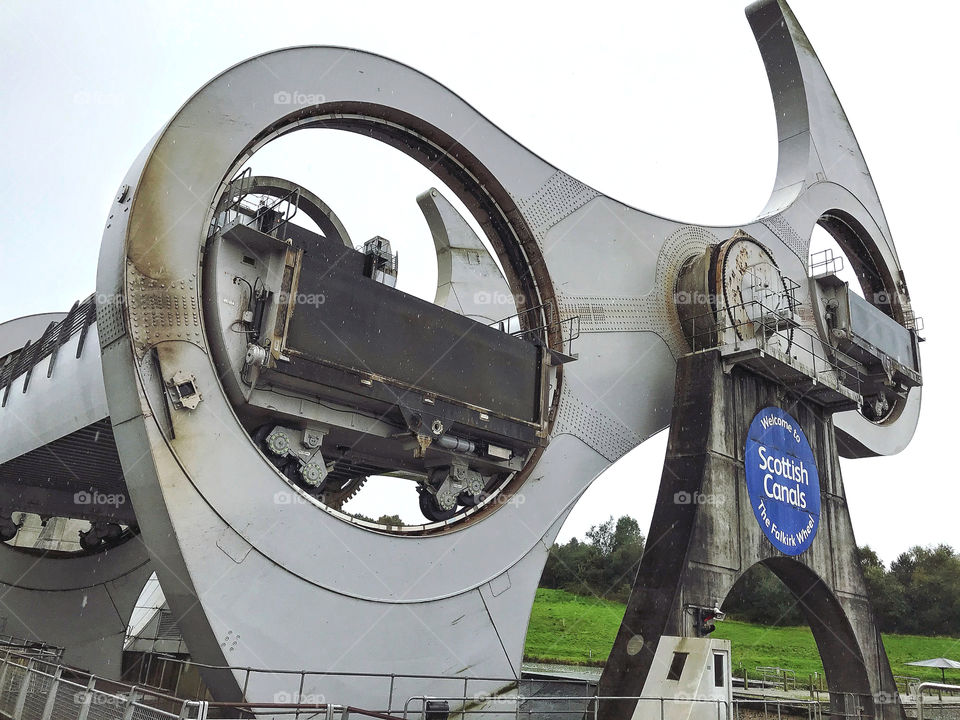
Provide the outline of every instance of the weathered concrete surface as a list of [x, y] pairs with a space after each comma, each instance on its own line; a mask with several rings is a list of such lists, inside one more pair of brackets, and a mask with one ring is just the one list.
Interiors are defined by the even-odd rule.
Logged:
[[[903, 713], [856, 557], [856, 545], [844, 493], [832, 420], [817, 407], [776, 384], [736, 367], [724, 374], [718, 351], [685, 356], [678, 364], [675, 404], [661, 484], [645, 551], [619, 633], [600, 682], [600, 696], [640, 696], [661, 635], [696, 636], [694, 615], [683, 609], [690, 605], [713, 607], [721, 604], [737, 580], [754, 565], [762, 562], [790, 588], [806, 615], [822, 656], [834, 712], [857, 712], [857, 704], [865, 715], [900, 720]], [[810, 549], [793, 559], [778, 552], [764, 536], [755, 518], [746, 492], [744, 455], [748, 426], [758, 411], [770, 405], [780, 407], [798, 420], [816, 457], [821, 487], [821, 515], [819, 531]], [[603, 720], [630, 720], [634, 701], [610, 701], [600, 704]], [[708, 502], [677, 503], [677, 494], [706, 495]]]

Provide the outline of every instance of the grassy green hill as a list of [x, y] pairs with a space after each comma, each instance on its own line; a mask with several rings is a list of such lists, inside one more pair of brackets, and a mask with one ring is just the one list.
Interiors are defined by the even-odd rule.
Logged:
[[[537, 593], [526, 641], [526, 659], [532, 661], [601, 665], [606, 658], [612, 645], [624, 612], [624, 604], [579, 596], [559, 590], [540, 589]], [[823, 671], [811, 631], [806, 627], [771, 628], [730, 620], [718, 624], [714, 636], [731, 640], [733, 648], [733, 665], [735, 672], [741, 665], [752, 673], [757, 666], [777, 666], [795, 670], [798, 681], [805, 682], [810, 674]], [[884, 635], [884, 641], [894, 674], [932, 680], [940, 680], [939, 670], [911, 667], [904, 664], [909, 661], [944, 656], [960, 660], [960, 639], [941, 637], [926, 637], [899, 635]], [[948, 672], [947, 681], [960, 682], [960, 672], [955, 672], [953, 678]]]

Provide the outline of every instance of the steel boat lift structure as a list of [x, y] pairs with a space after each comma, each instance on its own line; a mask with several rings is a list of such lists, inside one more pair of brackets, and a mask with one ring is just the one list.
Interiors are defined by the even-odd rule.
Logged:
[[[367, 52], [329, 47], [290, 47], [241, 62], [197, 91], [143, 150], [121, 184], [104, 229], [95, 294], [64, 315], [25, 318], [0, 325], [0, 483], [6, 544], [0, 544], [0, 610], [7, 632], [66, 646], [68, 661], [103, 673], [118, 673], [125, 624], [146, 578], [155, 571], [194, 660], [214, 666], [323, 669], [335, 673], [405, 673], [452, 678], [406, 682], [396, 695], [449, 695], [458, 676], [518, 678], [529, 611], [549, 548], [578, 498], [603, 470], [669, 423], [677, 358], [691, 351], [690, 309], [677, 299], [681, 270], [735, 241], [753, 243], [749, 259], [794, 280], [790, 320], [809, 332], [786, 350], [796, 357], [844, 357], [861, 380], [842, 391], [846, 374], [824, 369], [818, 386], [852, 400], [835, 418], [842, 454], [853, 457], [893, 454], [905, 448], [916, 427], [921, 394], [916, 330], [907, 286], [877, 193], [846, 117], [806, 36], [784, 2], [765, 0], [747, 10], [769, 76], [778, 122], [779, 160], [775, 189], [761, 217], [737, 227], [703, 227], [656, 217], [604, 196], [531, 153], [445, 87], [407, 66]], [[441, 270], [436, 304], [397, 290], [395, 257], [381, 237], [356, 249], [333, 210], [305, 187], [242, 171], [259, 147], [305, 127], [337, 129], [369, 135], [428, 165], [477, 218], [505, 274], [453, 208], [436, 190], [419, 197], [437, 246]], [[370, 475], [414, 479], [424, 517], [423, 524], [395, 527], [355, 519], [340, 509]], [[38, 554], [16, 545], [16, 511], [89, 521], [80, 552]], [[870, 303], [851, 297], [842, 283], [809, 278], [808, 243], [817, 222], [827, 228], [852, 260]], [[382, 679], [333, 674], [299, 690], [374, 708], [383, 703]], [[206, 679], [217, 698], [265, 701], [290, 688], [281, 676], [257, 675], [243, 688], [240, 672], [208, 672]], [[274, 102], [278, 91], [321, 83], [323, 103]], [[130, 502], [95, 502], [120, 493]]]

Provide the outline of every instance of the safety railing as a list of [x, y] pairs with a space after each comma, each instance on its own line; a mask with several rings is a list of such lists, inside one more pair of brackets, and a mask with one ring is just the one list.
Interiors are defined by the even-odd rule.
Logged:
[[[466, 705], [450, 711], [450, 715], [465, 720], [475, 717], [479, 720], [490, 717], [519, 719], [546, 718], [552, 720], [597, 719], [605, 703], [630, 703], [636, 705], [634, 716], [652, 720], [732, 720], [730, 703], [724, 699], [584, 695], [574, 697], [562, 695], [520, 695], [479, 699], [472, 705]], [[445, 705], [459, 699], [434, 696], [417, 696], [408, 699], [402, 714], [403, 720], [429, 720], [431, 714], [446, 712]]]
[[646, 720], [805, 720], [875, 720], [879, 715], [868, 713], [862, 704], [851, 704], [846, 710], [831, 708], [830, 704], [816, 701], [767, 698], [755, 699], [736, 698], [731, 702], [720, 699], [670, 698], [641, 697], [553, 696], [531, 695], [458, 707], [448, 707], [449, 699], [435, 696], [410, 697], [408, 707], [402, 712], [392, 714], [348, 705], [297, 703], [206, 703], [204, 708], [209, 718], [216, 717], [222, 720], [298, 720], [349, 720], [359, 718], [382, 720], [595, 720], [603, 713], [604, 702], [628, 702], [636, 705], [635, 716]]
[[[253, 226], [265, 234], [271, 235], [285, 227], [299, 211], [300, 188], [297, 187], [269, 203], [261, 202], [257, 206], [243, 205], [246, 198], [253, 194], [252, 168], [248, 168], [230, 183], [224, 200], [210, 229], [208, 237], [212, 237], [224, 229], [227, 225], [243, 216], [247, 218], [242, 224], [249, 226]], [[282, 211], [276, 209], [285, 204]]]
[[[256, 225], [261, 232], [271, 235], [282, 228], [286, 229], [287, 225], [297, 213], [299, 208], [300, 188], [297, 188], [278, 198], [272, 203], [265, 203], [260, 206], [252, 219], [246, 225]], [[282, 212], [276, 209], [285, 203]]]
[[825, 714], [831, 716], [829, 704], [814, 700], [791, 700], [779, 698], [756, 697], [758, 698], [736, 698], [733, 702], [733, 720], [781, 720], [785, 717], [796, 719], [821, 720]]
[[799, 323], [794, 314], [795, 307], [785, 304], [766, 302], [767, 298], [759, 298], [723, 307], [720, 311], [711, 310], [684, 320], [693, 353], [717, 349], [724, 351], [740, 351], [749, 349], [777, 358], [806, 375], [828, 386], [842, 386], [859, 396], [863, 382], [859, 363], [850, 356], [822, 341], [817, 333]]
[[[399, 716], [417, 688], [421, 688], [426, 684], [443, 689], [447, 697], [457, 702], [457, 707], [471, 707], [481, 700], [517, 690], [518, 686], [543, 682], [538, 679], [523, 679], [483, 676], [462, 677], [425, 674], [295, 670], [283, 670], [248, 667], [227, 667], [198, 663], [186, 659], [157, 655], [154, 660], [181, 668], [175, 673], [164, 673], [169, 677], [196, 669], [202, 672], [230, 671], [240, 686], [244, 698], [256, 693], [256, 688], [268, 680], [273, 695], [266, 701], [272, 710], [283, 710], [301, 718], [313, 718], [320, 709], [327, 711], [327, 702], [337, 699], [318, 692], [317, 688], [336, 686], [340, 680], [355, 684], [358, 679], [366, 679], [368, 683], [365, 696], [379, 698], [375, 706], [362, 712]], [[551, 679], [551, 686], [568, 689], [571, 697], [589, 697], [592, 692], [590, 680], [581, 679]], [[211, 708], [264, 711], [267, 707], [263, 704], [243, 706], [231, 703], [210, 703]]]
[[844, 269], [844, 260], [843, 256], [836, 256], [831, 248], [826, 248], [824, 250], [811, 254], [809, 260], [809, 270], [811, 277], [822, 277], [828, 275], [835, 275]]
[[787, 718], [801, 719], [805, 716], [810, 720], [820, 720], [825, 717], [834, 720], [877, 720], [884, 715], [882, 706], [899, 703], [899, 696], [893, 692], [878, 693], [874, 695], [859, 693], [823, 691], [813, 689], [810, 700], [799, 697], [784, 697], [781, 690], [773, 690], [771, 694], [758, 693], [750, 694], [739, 694], [734, 700], [734, 720], [783, 720]]
[[[248, 686], [269, 676], [271, 686], [280, 688], [285, 684], [277, 677], [290, 676], [289, 688], [299, 688], [299, 692], [277, 692], [273, 698], [259, 702], [218, 702], [174, 697], [159, 689], [114, 682], [59, 664], [59, 649], [39, 644], [4, 651], [0, 668], [0, 716], [12, 720], [343, 720], [360, 717], [378, 720], [457, 720], [531, 720], [597, 720], [605, 703], [632, 702], [639, 711], [633, 716], [651, 720], [778, 720], [789, 718], [820, 720], [824, 717], [873, 720], [865, 696], [832, 694], [830, 703], [763, 696], [737, 699], [675, 698], [595, 695], [588, 680], [516, 679], [395, 674], [282, 671], [252, 668], [228, 668], [238, 680], [243, 677], [245, 697]], [[385, 704], [383, 708], [369, 709], [329, 702], [322, 696], [305, 694], [320, 680], [365, 677], [384, 683]], [[461, 689], [445, 696], [405, 695], [398, 690], [412, 681], [445, 681]], [[943, 686], [925, 682], [919, 689], [931, 689], [960, 690], [960, 686]], [[227, 669], [170, 659], [182, 665], [219, 670]]]
[[61, 661], [64, 653], [64, 649], [39, 641], [35, 641], [4, 634], [0, 634], [0, 653], [12, 652], [23, 656], [41, 659], [56, 663]]
[[761, 683], [774, 687], [780, 687], [785, 691], [797, 688], [797, 681], [795, 671], [791, 669], [771, 666], [760, 666], [755, 669]]
[[[646, 720], [782, 720], [786, 718], [874, 720], [877, 699], [866, 695], [825, 691], [808, 700], [760, 693], [740, 694], [730, 705], [724, 700], [596, 696], [593, 684], [588, 679], [470, 677], [393, 673], [337, 672], [213, 666], [177, 658], [158, 656], [156, 660], [198, 670], [231, 671], [246, 698], [267, 680], [272, 689], [271, 697], [258, 703], [209, 703], [207, 707], [212, 717], [231, 719], [250, 712], [258, 717], [288, 716], [293, 720], [348, 720], [351, 714], [390, 720], [443, 720], [447, 712], [451, 720], [470, 720], [469, 715], [476, 715], [475, 720], [493, 720], [492, 716], [506, 720], [562, 720], [579, 716], [588, 720], [598, 713], [598, 702], [635, 701], [650, 708], [650, 713], [641, 715]], [[335, 687], [341, 679], [353, 681], [364, 677], [372, 683], [365, 691], [366, 697], [380, 698], [373, 708], [363, 709], [328, 702], [347, 698], [333, 698], [319, 693], [318, 688]], [[455, 690], [429, 696], [409, 691], [426, 682]], [[718, 716], [704, 709], [721, 702], [723, 712]], [[446, 704], [446, 710], [428, 707], [428, 701]]]
[[[916, 686], [915, 694], [916, 698], [917, 716], [917, 720], [928, 720], [931, 716], [927, 715], [926, 704], [924, 690], [933, 690], [938, 692], [939, 700], [937, 704], [942, 711], [944, 702], [942, 698], [942, 692], [955, 693], [960, 693], [960, 685], [954, 685], [941, 683], [927, 682], [923, 682]], [[953, 702], [952, 707], [954, 711], [950, 717], [956, 717], [957, 708], [957, 704]]]
[[219, 710], [221, 720], [240, 720], [269, 717], [279, 720], [348, 720], [360, 717], [381, 720], [524, 720], [597, 720], [603, 712], [604, 703], [632, 703], [635, 707], [632, 716], [650, 720], [803, 720], [855, 720], [874, 720], [875, 716], [865, 712], [862, 705], [854, 704], [847, 710], [831, 709], [829, 704], [815, 701], [767, 698], [726, 700], [720, 699], [585, 695], [577, 696], [530, 695], [479, 700], [475, 704], [456, 707], [449, 704], [460, 699], [435, 696], [418, 696], [409, 698], [402, 712], [393, 714], [338, 704], [208, 703], [208, 710], [212, 713]]
[[906, 695], [912, 694], [915, 687], [922, 682], [920, 677], [894, 675], [893, 677], [898, 691], [899, 692]]
[[250, 217], [256, 212], [255, 208], [243, 209], [243, 201], [250, 193], [252, 186], [252, 168], [248, 167], [231, 181], [221, 201], [220, 206], [208, 232], [208, 238], [213, 236], [222, 231], [224, 227], [231, 222], [238, 219], [241, 214]]
[[205, 702], [187, 701], [147, 688], [135, 687], [97, 677], [60, 664], [61, 653], [50, 653], [50, 645], [40, 648], [21, 648], [3, 651], [0, 666], [0, 715], [9, 720], [207, 720], [207, 707]]
[[581, 331], [581, 319], [579, 315], [564, 317], [558, 317], [553, 305], [548, 303], [523, 310], [515, 314], [489, 324], [490, 326], [510, 335], [546, 345], [551, 335], [559, 334], [562, 341], [562, 354], [573, 356], [573, 341], [579, 338]]

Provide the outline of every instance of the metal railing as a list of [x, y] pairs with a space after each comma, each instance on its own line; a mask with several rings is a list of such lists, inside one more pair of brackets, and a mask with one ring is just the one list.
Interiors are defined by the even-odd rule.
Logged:
[[821, 720], [825, 713], [831, 715], [829, 705], [817, 700], [793, 700], [762, 697], [755, 698], [736, 698], [733, 702], [733, 720], [742, 720], [746, 718], [753, 720], [771, 720], [775, 718], [782, 720], [784, 715], [794, 718], [802, 718], [805, 714], [808, 720]]
[[[367, 678], [376, 687], [376, 691], [368, 690], [367, 695], [381, 695], [383, 704], [368, 711], [382, 714], [401, 713], [412, 689], [428, 681], [435, 685], [441, 683], [449, 687], [448, 696], [455, 699], [464, 707], [475, 704], [479, 698], [488, 698], [500, 693], [516, 690], [519, 682], [537, 682], [510, 678], [483, 676], [459, 676], [419, 674], [332, 671], [243, 667], [228, 667], [199, 663], [190, 660], [157, 655], [155, 661], [179, 666], [181, 674], [192, 668], [209, 671], [230, 671], [240, 685], [242, 696], [247, 697], [250, 689], [257, 685], [259, 680], [268, 678], [275, 689], [271, 705], [291, 709], [315, 709], [330, 699], [317, 693], [315, 688], [341, 680]], [[572, 678], [549, 681], [574, 689], [583, 688], [583, 695], [589, 695], [590, 681]]]
[[[575, 697], [560, 695], [517, 695], [481, 699], [473, 706], [463, 706], [450, 714], [465, 720], [470, 716], [494, 716], [528, 720], [535, 716], [563, 719], [567, 717], [597, 720], [602, 703], [635, 702], [642, 717], [664, 720], [675, 717], [687, 720], [732, 720], [729, 701], [722, 699], [584, 695]], [[408, 699], [403, 710], [403, 720], [425, 719], [432, 710], [428, 703], [449, 703], [460, 699], [434, 696], [416, 696]], [[651, 712], [644, 712], [649, 707]]]
[[[209, 233], [210, 238], [242, 215], [247, 217], [243, 224], [249, 226], [254, 226], [263, 233], [271, 235], [281, 228], [285, 228], [299, 210], [300, 188], [297, 187], [270, 203], [262, 202], [257, 207], [244, 206], [243, 202], [248, 196], [257, 194], [252, 192], [252, 168], [248, 167], [230, 183], [226, 196], [228, 200], [219, 211]], [[268, 223], [264, 224], [263, 220], [268, 220], [275, 211], [277, 215]], [[283, 203], [287, 203], [282, 212], [276, 210]]]
[[782, 687], [785, 692], [798, 687], [796, 678], [796, 674], [793, 669], [769, 666], [760, 666], [755, 668], [757, 674], [760, 680], [760, 682], [774, 687]]
[[[281, 228], [285, 229], [287, 224], [296, 216], [299, 208], [300, 188], [298, 187], [269, 204], [264, 203], [259, 206], [257, 212], [247, 225], [258, 225], [257, 229], [266, 234], [271, 235]], [[282, 213], [276, 210], [282, 203], [286, 203]]]
[[[475, 715], [477, 720], [490, 720], [489, 716], [528, 720], [594, 718], [604, 702], [631, 701], [650, 706], [649, 720], [772, 720], [787, 717], [821, 720], [825, 717], [873, 720], [868, 710], [870, 697], [847, 693], [829, 693], [822, 699], [785, 698], [760, 694], [735, 698], [731, 707], [726, 701], [690, 698], [610, 697], [596, 695], [588, 679], [466, 677], [430, 675], [286, 670], [230, 667], [245, 696], [258, 680], [268, 676], [276, 691], [271, 699], [257, 703], [208, 703], [209, 710], [224, 718], [241, 717], [243, 713], [252, 713], [259, 717], [285, 716], [298, 720], [349, 720], [350, 714], [390, 720], [429, 720], [441, 717], [426, 704], [435, 701], [448, 703], [450, 719], [469, 720], [468, 716]], [[315, 688], [334, 680], [348, 678], [368, 678], [373, 682], [382, 684], [383, 704], [373, 709], [364, 709], [327, 702], [328, 698], [316, 693]], [[406, 694], [404, 690], [423, 681], [439, 681], [457, 687], [457, 691], [442, 695]], [[227, 668], [173, 658], [157, 657], [162, 661], [203, 669], [223, 670]], [[548, 682], [554, 694], [535, 694], [534, 687]], [[277, 681], [279, 675], [290, 677], [290, 682]], [[556, 694], [559, 689], [569, 688], [569, 694]], [[704, 708], [718, 706], [717, 714]]]
[[[954, 685], [930, 682], [923, 682], [916, 686], [916, 690], [917, 720], [925, 720], [925, 714], [924, 689], [937, 690], [941, 700], [937, 703], [942, 706], [942, 692], [960, 692], [960, 685]], [[954, 703], [953, 707], [957, 707]]]
[[0, 653], [13, 652], [23, 656], [44, 659], [50, 662], [58, 663], [63, 659], [64, 649], [39, 641], [35, 641], [4, 634], [0, 634]]
[[828, 387], [842, 386], [857, 395], [861, 394], [862, 380], [859, 363], [850, 356], [822, 341], [817, 333], [799, 324], [789, 306], [768, 304], [764, 299], [755, 299], [724, 307], [719, 311], [711, 310], [686, 320], [692, 352], [702, 352], [710, 350], [735, 351], [753, 349], [776, 358]]
[[844, 260], [843, 256], [836, 256], [831, 247], [824, 250], [811, 254], [809, 258], [809, 272], [811, 277], [822, 277], [828, 275], [835, 275], [844, 269]]
[[573, 356], [573, 341], [579, 338], [581, 331], [581, 319], [579, 315], [558, 318], [554, 306], [548, 302], [540, 305], [522, 310], [515, 314], [489, 324], [490, 326], [510, 335], [547, 345], [551, 333], [558, 333], [562, 340], [562, 353]]
[[[383, 720], [433, 720], [446, 716], [458, 720], [497, 718], [519, 720], [597, 719], [604, 703], [629, 702], [636, 704], [640, 717], [658, 720], [782, 720], [786, 717], [820, 720], [824, 717], [869, 720], [864, 697], [846, 694], [831, 694], [832, 703], [764, 696], [723, 699], [620, 696], [597, 696], [586, 679], [515, 679], [394, 674], [281, 671], [252, 668], [229, 668], [244, 679], [244, 695], [254, 676], [266, 674], [276, 686], [277, 675], [289, 675], [300, 692], [275, 694], [274, 699], [260, 702], [218, 702], [174, 697], [159, 689], [111, 681], [59, 664], [62, 649], [8, 638], [11, 648], [4, 651], [0, 668], [0, 715], [11, 720], [267, 720], [349, 720], [358, 716]], [[367, 677], [385, 682], [386, 708], [368, 709], [328, 702], [324, 697], [303, 694], [310, 678]], [[396, 691], [402, 680], [444, 680], [459, 686], [462, 691], [445, 696], [402, 695]], [[919, 720], [923, 720], [922, 689], [960, 690], [960, 686], [920, 684]], [[172, 659], [184, 666], [226, 669]], [[537, 693], [537, 684], [549, 682], [551, 692]]]
[[651, 720], [766, 720], [803, 719], [810, 720], [839, 719], [874, 720], [874, 715], [866, 713], [861, 702], [848, 703], [845, 710], [831, 709], [830, 704], [818, 701], [769, 698], [737, 698], [730, 702], [723, 699], [610, 696], [523, 695], [480, 699], [474, 704], [455, 707], [449, 703], [461, 701], [459, 697], [415, 696], [408, 699], [402, 712], [393, 714], [336, 704], [224, 703], [209, 703], [209, 711], [220, 710], [223, 720], [249, 720], [251, 713], [257, 718], [301, 718], [305, 720], [348, 720], [352, 717], [360, 716], [384, 720], [433, 720], [447, 717], [453, 720], [492, 720], [597, 720], [604, 703], [627, 702], [636, 704], [633, 716]]
[[921, 682], [921, 678], [917, 677], [894, 675], [893, 678], [898, 692], [907, 695], [913, 694], [913, 689]]
[[97, 677], [60, 664], [62, 649], [40, 646], [4, 650], [0, 667], [0, 715], [11, 720], [207, 720], [207, 704], [202, 701], [187, 701], [167, 695], [149, 688], [135, 687]]

